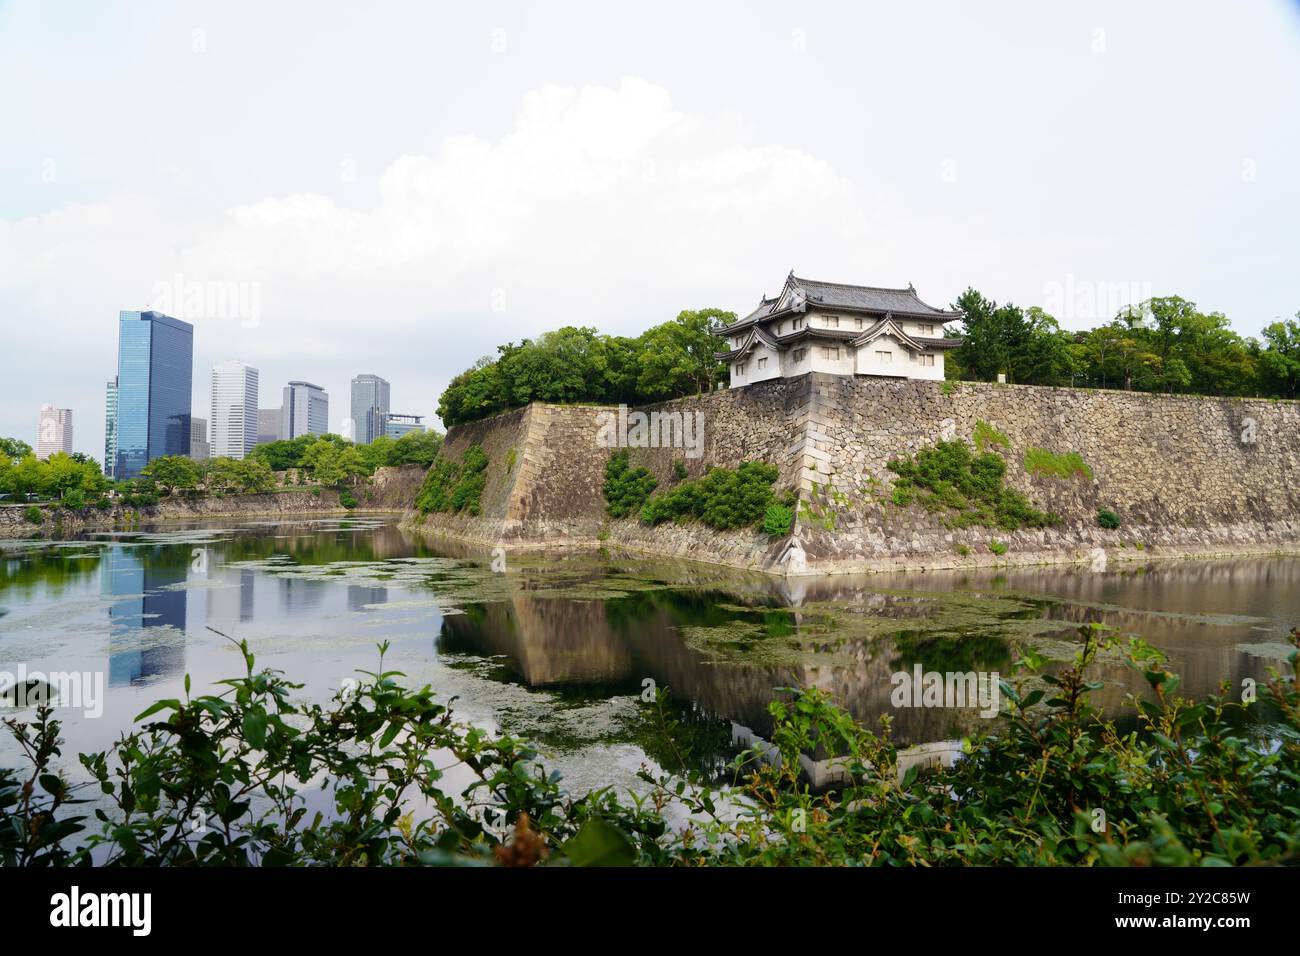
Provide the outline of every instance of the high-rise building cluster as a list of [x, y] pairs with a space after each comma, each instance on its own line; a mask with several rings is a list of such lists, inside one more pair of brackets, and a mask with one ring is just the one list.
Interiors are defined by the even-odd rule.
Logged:
[[[280, 408], [260, 408], [260, 371], [242, 361], [223, 361], [212, 369], [210, 418], [195, 417], [191, 406], [194, 326], [157, 311], [120, 311], [117, 375], [106, 383], [104, 469], [107, 476], [117, 479], [136, 478], [150, 461], [163, 456], [180, 455], [202, 460], [212, 457], [245, 458], [259, 444], [329, 431], [329, 395], [322, 387], [306, 381], [290, 381], [283, 389]], [[392, 413], [389, 381], [370, 373], [357, 375], [351, 382], [351, 418], [341, 430], [356, 443], [369, 443], [382, 436], [396, 437], [424, 429], [423, 416]], [[37, 452], [42, 459], [61, 451], [72, 454], [72, 410], [44, 404], [40, 409]]]

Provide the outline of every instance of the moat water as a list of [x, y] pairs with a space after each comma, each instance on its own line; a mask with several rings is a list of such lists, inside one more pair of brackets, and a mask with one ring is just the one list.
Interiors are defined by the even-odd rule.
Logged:
[[[247, 640], [259, 663], [303, 684], [302, 695], [324, 700], [378, 661], [377, 644], [388, 641], [387, 665], [450, 699], [465, 720], [531, 737], [575, 792], [607, 784], [635, 786], [639, 766], [662, 767], [664, 754], [640, 701], [647, 686], [669, 689], [683, 747], [698, 768], [718, 768], [732, 755], [735, 726], [766, 733], [768, 703], [790, 686], [822, 686], [868, 726], [890, 713], [896, 738], [907, 745], [955, 738], [985, 726], [975, 709], [893, 707], [891, 676], [920, 664], [925, 672], [1008, 672], [1027, 649], [1060, 661], [1076, 652], [1079, 626], [1097, 622], [1143, 638], [1167, 654], [1189, 697], [1263, 678], [1286, 659], [1286, 634], [1300, 622], [1300, 558], [1117, 564], [1102, 572], [1081, 568], [879, 575], [781, 581], [757, 575], [613, 554], [491, 554], [427, 540], [378, 517], [272, 523], [244, 522], [128, 533], [92, 534], [76, 540], [0, 542], [0, 673], [85, 672], [103, 680], [102, 714], [61, 706], [67, 767], [76, 779], [75, 753], [106, 749], [158, 698], [182, 696], [187, 673], [197, 695], [243, 669], [230, 639]], [[1143, 690], [1140, 678], [1111, 658], [1098, 671], [1105, 684], [1095, 700], [1123, 720], [1125, 694]], [[17, 749], [9, 738], [0, 741], [0, 763], [12, 763]]]

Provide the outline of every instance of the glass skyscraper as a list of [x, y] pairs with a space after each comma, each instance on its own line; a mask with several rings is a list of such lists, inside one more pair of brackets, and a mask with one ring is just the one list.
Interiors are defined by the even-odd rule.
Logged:
[[124, 479], [135, 478], [152, 459], [167, 455], [188, 455], [190, 451], [193, 342], [193, 325], [155, 311], [122, 311], [119, 315], [119, 356], [117, 385], [116, 464], [113, 477]]
[[390, 383], [375, 374], [361, 374], [351, 381], [351, 411], [354, 431], [353, 440], [359, 444], [369, 444], [384, 433], [385, 425], [390, 409]]

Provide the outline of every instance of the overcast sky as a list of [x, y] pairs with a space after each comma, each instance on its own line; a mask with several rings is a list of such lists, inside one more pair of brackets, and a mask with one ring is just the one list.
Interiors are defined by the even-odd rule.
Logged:
[[926, 302], [946, 306], [969, 285], [998, 300], [1049, 306], [1069, 329], [1106, 319], [1115, 295], [1179, 294], [1227, 315], [1244, 335], [1300, 309], [1300, 8], [1296, 0], [1141, 3], [587, 3], [78, 2], [0, 0], [0, 433], [34, 442], [41, 402], [74, 409], [77, 450], [102, 457], [104, 382], [115, 374], [118, 309], [155, 307], [195, 323], [195, 415], [208, 415], [211, 365], [236, 358], [261, 368], [263, 407], [275, 407], [287, 379], [310, 379], [329, 390], [334, 430], [347, 418], [349, 378], [372, 371], [392, 381], [393, 411], [430, 415], [447, 380], [498, 344], [571, 323], [632, 335], [687, 308], [715, 306], [745, 313], [794, 271], [814, 279], [916, 288]]

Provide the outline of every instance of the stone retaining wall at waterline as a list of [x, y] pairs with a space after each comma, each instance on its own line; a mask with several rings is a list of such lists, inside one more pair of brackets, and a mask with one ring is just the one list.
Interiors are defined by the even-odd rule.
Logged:
[[[693, 477], [714, 466], [761, 459], [779, 467], [781, 486], [799, 488], [802, 508], [792, 536], [777, 541], [751, 531], [720, 533], [694, 524], [647, 527], [634, 520], [608, 521], [602, 493], [611, 408], [538, 404], [449, 430], [441, 455], [456, 457], [478, 443], [490, 458], [480, 517], [432, 515], [410, 520], [433, 533], [506, 546], [611, 543], [631, 549], [787, 574], [1115, 560], [1153, 555], [1273, 553], [1300, 549], [1300, 402], [1160, 395], [1116, 391], [840, 377], [815, 373], [635, 409], [649, 414], [695, 416], [703, 431], [698, 447], [631, 447], [631, 462], [649, 468], [664, 489], [674, 483], [673, 462], [681, 460]], [[1061, 514], [1063, 525], [1047, 530], [950, 529], [918, 506], [899, 507], [890, 501], [890, 460], [956, 437], [972, 442], [980, 420], [1007, 436], [1007, 481], [1042, 509]], [[1022, 465], [1029, 448], [1079, 454], [1092, 471], [1092, 479], [1033, 476]], [[1095, 521], [1100, 507], [1116, 511], [1124, 522], [1119, 530], [1102, 530]], [[1007, 547], [1001, 556], [989, 549], [995, 541]]]

